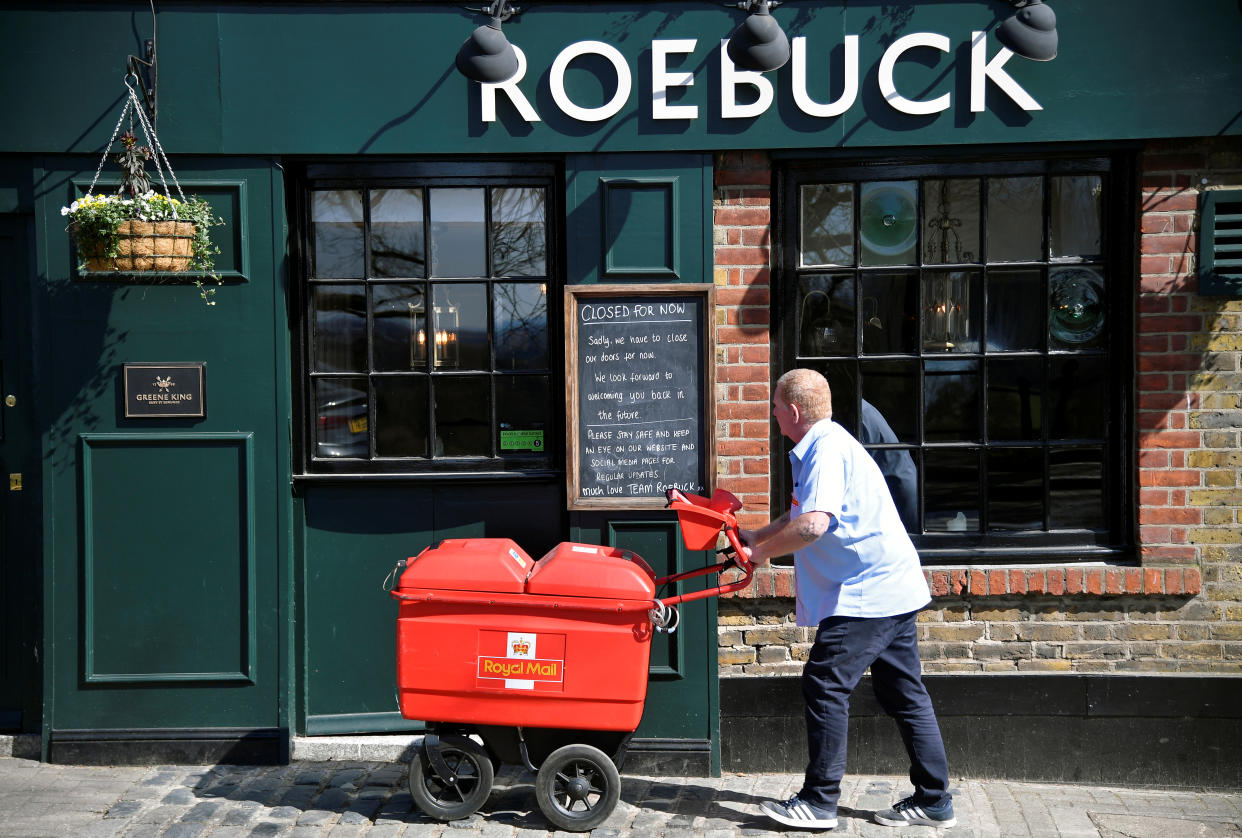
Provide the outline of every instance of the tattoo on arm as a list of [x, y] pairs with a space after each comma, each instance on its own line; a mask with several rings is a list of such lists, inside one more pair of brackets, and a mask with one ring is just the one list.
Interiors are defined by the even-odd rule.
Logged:
[[803, 541], [808, 544], [817, 540], [824, 534], [824, 528], [816, 521], [808, 520], [808, 516], [802, 516], [797, 525], [796, 531]]

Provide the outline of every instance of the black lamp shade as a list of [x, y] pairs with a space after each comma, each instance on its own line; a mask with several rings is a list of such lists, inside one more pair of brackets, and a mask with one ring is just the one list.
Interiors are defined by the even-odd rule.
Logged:
[[469, 79], [484, 83], [498, 83], [510, 78], [518, 71], [518, 60], [515, 50], [501, 31], [501, 21], [494, 17], [487, 25], [478, 27], [462, 45], [457, 54], [455, 63], [458, 70]]
[[756, 5], [746, 19], [730, 35], [726, 51], [733, 64], [741, 69], [764, 72], [778, 69], [788, 62], [791, 52], [788, 38], [779, 25], [772, 17], [766, 1]]
[[1026, 5], [1019, 9], [1017, 13], [1003, 22], [998, 28], [996, 33], [998, 41], [1018, 55], [1032, 60], [1047, 61], [1054, 59], [1057, 55], [1058, 37], [1055, 27], [1056, 21], [1054, 11], [1039, 0], [1032, 0]]

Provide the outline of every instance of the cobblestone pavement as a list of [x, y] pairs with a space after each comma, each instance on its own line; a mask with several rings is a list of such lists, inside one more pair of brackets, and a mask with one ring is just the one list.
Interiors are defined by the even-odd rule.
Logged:
[[[292, 838], [391, 838], [398, 835], [432, 838], [537, 838], [572, 834], [551, 832], [536, 804], [532, 776], [518, 767], [503, 767], [485, 807], [466, 820], [440, 825], [412, 809], [404, 764], [367, 762], [298, 762], [285, 766], [226, 766], [97, 767], [52, 765], [16, 758], [0, 758], [0, 835], [4, 838], [148, 838], [240, 838], [244, 836], [278, 836]], [[938, 832], [929, 827], [886, 828], [871, 822], [872, 813], [908, 793], [908, 782], [901, 777], [851, 776], [846, 780], [836, 835], [862, 836], [1018, 838], [1025, 836], [1090, 838], [1242, 838], [1242, 790], [1228, 792], [1116, 788], [957, 779], [954, 790], [958, 826]], [[756, 811], [761, 799], [789, 797], [798, 787], [800, 778], [785, 774], [728, 774], [720, 778], [622, 777], [621, 801], [606, 822], [590, 834], [595, 838], [638, 836], [730, 838], [784, 834]]]

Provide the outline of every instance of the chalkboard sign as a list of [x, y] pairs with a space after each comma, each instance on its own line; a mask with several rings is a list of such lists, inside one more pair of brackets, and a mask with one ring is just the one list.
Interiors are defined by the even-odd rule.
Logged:
[[657, 285], [591, 285], [566, 288], [567, 382], [568, 503], [570, 508], [655, 508], [665, 506], [665, 491], [670, 485], [696, 494], [709, 493], [714, 480], [714, 391], [713, 285], [661, 284]]

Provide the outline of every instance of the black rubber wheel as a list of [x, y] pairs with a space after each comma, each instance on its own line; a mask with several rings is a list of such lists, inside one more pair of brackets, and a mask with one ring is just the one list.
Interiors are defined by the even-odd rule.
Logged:
[[568, 831], [587, 831], [596, 827], [608, 818], [618, 801], [620, 792], [620, 777], [616, 766], [603, 752], [591, 745], [573, 744], [556, 749], [541, 765], [536, 776], [536, 797], [539, 807], [549, 822], [556, 827]]
[[420, 748], [417, 755], [411, 760], [409, 775], [410, 793], [419, 810], [431, 818], [444, 822], [466, 818], [479, 809], [486, 801], [491, 791], [494, 779], [493, 765], [487, 753], [479, 744], [464, 736], [446, 735], [440, 738], [440, 751], [445, 761], [457, 776], [456, 784], [450, 784], [441, 779], [433, 769], [424, 748]]

